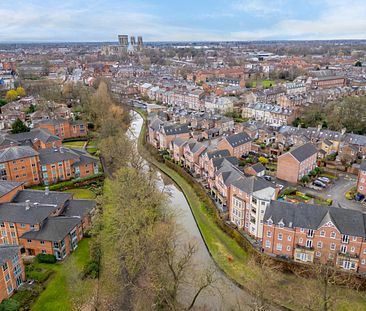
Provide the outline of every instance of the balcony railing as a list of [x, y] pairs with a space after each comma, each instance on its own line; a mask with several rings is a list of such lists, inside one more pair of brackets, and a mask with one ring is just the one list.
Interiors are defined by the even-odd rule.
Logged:
[[347, 258], [351, 258], [358, 259], [359, 257], [359, 255], [355, 253], [356, 254], [351, 254], [347, 252], [346, 253], [340, 252], [338, 252], [338, 257]]

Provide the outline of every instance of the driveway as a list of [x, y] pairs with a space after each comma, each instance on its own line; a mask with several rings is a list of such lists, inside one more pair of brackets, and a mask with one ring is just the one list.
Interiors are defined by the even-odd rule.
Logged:
[[334, 206], [362, 211], [366, 211], [366, 208], [359, 203], [353, 200], [347, 200], [345, 197], [345, 193], [351, 188], [356, 185], [356, 176], [345, 174], [340, 174], [339, 179], [335, 181], [335, 182], [325, 189], [321, 191], [317, 191], [309, 188], [299, 187], [301, 189], [300, 191], [319, 196], [325, 199], [329, 199], [329, 198], [333, 200], [333, 206]]

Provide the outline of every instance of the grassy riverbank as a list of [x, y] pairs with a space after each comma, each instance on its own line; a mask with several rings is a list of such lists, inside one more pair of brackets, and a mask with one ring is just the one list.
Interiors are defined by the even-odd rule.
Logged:
[[[145, 157], [160, 170], [173, 179], [176, 184], [181, 188], [191, 208], [192, 212], [211, 255], [218, 266], [232, 279], [242, 286], [251, 290], [257, 290], [253, 284], [253, 279], [263, 278], [263, 272], [257, 268], [253, 270], [253, 266], [249, 262], [249, 256], [239, 244], [219, 228], [212, 215], [208, 213], [203, 203], [188, 182], [174, 170], [170, 168], [163, 163], [157, 161], [145, 151]], [[294, 310], [304, 310], [311, 294], [307, 288], [312, 288], [316, 281], [298, 277], [292, 274], [288, 274], [276, 272], [276, 281], [273, 285], [266, 287], [266, 296], [273, 301], [279, 304]], [[342, 296], [335, 303], [333, 310], [366, 310], [366, 302], [364, 293], [361, 293], [345, 288], [342, 291]], [[146, 122], [144, 122], [138, 141], [140, 150], [145, 150], [143, 145], [146, 131]], [[137, 112], [147, 121], [144, 111]]]

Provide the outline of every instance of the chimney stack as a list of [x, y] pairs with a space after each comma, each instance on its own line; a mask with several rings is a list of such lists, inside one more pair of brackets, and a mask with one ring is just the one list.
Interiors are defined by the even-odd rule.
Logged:
[[30, 200], [26, 200], [25, 202], [26, 206], [25, 209], [28, 210], [30, 209]]
[[47, 187], [49, 186], [45, 187], [45, 194], [46, 196], [49, 195], [49, 187]]

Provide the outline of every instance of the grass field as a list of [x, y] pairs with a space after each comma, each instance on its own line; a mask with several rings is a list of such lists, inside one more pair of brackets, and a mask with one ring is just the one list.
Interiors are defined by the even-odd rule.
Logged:
[[64, 147], [71, 148], [79, 148], [79, 149], [83, 148], [86, 142], [87, 141], [72, 141], [68, 142], [64, 142], [63, 145]]
[[96, 197], [95, 193], [88, 189], [82, 188], [75, 188], [73, 189], [69, 189], [64, 192], [66, 192], [73, 193], [75, 199], [90, 199], [92, 200], [96, 198]]
[[[79, 244], [75, 252], [70, 255], [70, 257], [66, 259], [64, 263], [48, 264], [43, 264], [37, 263], [36, 265], [42, 268], [54, 270], [54, 274], [48, 282], [44, 291], [40, 295], [31, 309], [33, 311], [68, 311], [73, 309], [72, 300], [72, 295], [71, 285], [68, 279], [69, 275], [69, 272], [67, 268], [67, 261], [73, 258], [75, 261], [76, 270], [80, 273], [89, 259], [89, 239], [84, 238]], [[85, 290], [91, 290], [89, 282], [85, 282]]]
[[261, 85], [264, 89], [269, 88], [275, 86], [276, 82], [273, 80], [257, 80], [259, 81], [254, 80], [250, 82], [252, 88], [254, 88], [258, 86], [259, 85]]

